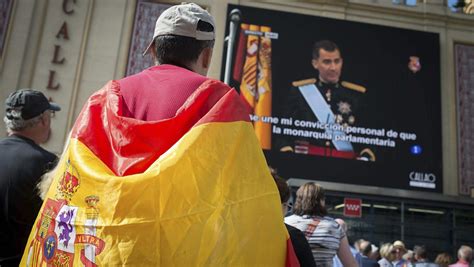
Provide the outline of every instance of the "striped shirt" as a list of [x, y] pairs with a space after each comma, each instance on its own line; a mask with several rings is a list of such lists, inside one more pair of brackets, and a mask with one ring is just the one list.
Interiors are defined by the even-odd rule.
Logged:
[[285, 218], [285, 223], [297, 228], [304, 233], [312, 250], [315, 261], [317, 266], [333, 266], [333, 257], [336, 255], [339, 248], [341, 239], [345, 237], [345, 233], [341, 227], [333, 218], [325, 216], [326, 217], [313, 216], [305, 215], [301, 216], [297, 215], [292, 215]]

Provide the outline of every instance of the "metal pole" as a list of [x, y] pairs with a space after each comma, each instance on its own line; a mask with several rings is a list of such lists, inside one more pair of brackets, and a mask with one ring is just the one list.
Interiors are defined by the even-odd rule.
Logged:
[[452, 238], [451, 245], [452, 249], [451, 250], [452, 253], [455, 253], [455, 248], [459, 247], [458, 246], [457, 241], [456, 229], [457, 231], [456, 224], [456, 211], [453, 207], [452, 210], [452, 214], [451, 231], [451, 240]]
[[232, 64], [232, 55], [234, 48], [235, 39], [239, 23], [241, 19], [241, 11], [237, 9], [233, 9], [230, 13], [229, 16], [230, 20], [229, 31], [229, 35], [226, 37], [227, 45], [226, 61], [225, 70], [224, 82], [229, 85], [230, 83]]
[[403, 200], [401, 203], [401, 240], [404, 240], [405, 236], [404, 226], [405, 220], [404, 216], [405, 212], [405, 204]]

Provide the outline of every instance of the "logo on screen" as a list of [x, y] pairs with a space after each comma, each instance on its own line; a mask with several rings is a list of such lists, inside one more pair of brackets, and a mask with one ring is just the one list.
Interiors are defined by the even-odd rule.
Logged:
[[410, 180], [409, 185], [413, 187], [418, 187], [434, 189], [436, 186], [435, 181], [436, 183], [436, 175], [432, 173], [429, 173], [413, 171], [409, 173], [409, 178]]

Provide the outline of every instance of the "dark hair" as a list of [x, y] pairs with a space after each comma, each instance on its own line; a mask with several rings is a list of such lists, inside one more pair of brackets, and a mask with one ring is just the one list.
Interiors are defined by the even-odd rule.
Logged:
[[294, 214], [302, 216], [303, 215], [319, 216], [323, 216], [327, 215], [327, 211], [321, 202], [325, 199], [325, 193], [323, 188], [318, 184], [311, 182], [303, 185], [297, 190], [296, 196], [296, 200], [294, 206]]
[[276, 170], [270, 167], [270, 171], [274, 179], [278, 189], [280, 196], [281, 203], [284, 203], [288, 201], [290, 196], [290, 191], [289, 187], [287, 183], [283, 178], [278, 175]]
[[361, 248], [361, 254], [365, 256], [370, 256], [370, 255], [372, 251], [372, 243], [368, 241], [364, 241], [363, 243], [362, 241]]
[[418, 246], [418, 245], [414, 247], [414, 252], [417, 257], [423, 259], [427, 259], [428, 255], [427, 256], [427, 251], [426, 247], [422, 245], [420, 246]]
[[332, 52], [337, 50], [340, 51], [339, 47], [333, 42], [328, 40], [323, 40], [316, 42], [313, 46], [313, 59], [318, 59], [320, 55], [319, 54], [320, 49], [322, 49], [329, 52]]
[[[175, 35], [163, 35], [161, 36], [157, 36], [154, 40], [154, 48], [156, 52], [156, 59], [159, 64], [170, 64], [183, 67], [187, 67], [188, 64], [196, 62], [196, 61], [201, 53], [205, 48], [212, 48], [214, 45], [214, 40], [196, 40], [195, 38]], [[197, 31], [209, 32], [213, 32], [214, 28], [210, 23], [200, 20], [197, 26]]]
[[453, 261], [451, 255], [448, 253], [445, 252], [438, 254], [435, 260], [435, 263], [439, 265], [441, 267], [448, 267]]

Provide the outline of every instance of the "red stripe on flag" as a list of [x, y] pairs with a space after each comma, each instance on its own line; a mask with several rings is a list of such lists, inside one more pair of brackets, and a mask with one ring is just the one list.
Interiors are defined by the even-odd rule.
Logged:
[[239, 40], [236, 53], [235, 60], [233, 75], [234, 80], [241, 82], [242, 72], [244, 64], [245, 54], [246, 56], [246, 52], [247, 34], [246, 36], [243, 29], [240, 30]]
[[244, 71], [244, 77], [250, 73], [254, 72], [256, 69], [256, 62], [252, 62], [254, 63], [250, 63], [249, 65], [245, 66]]
[[257, 68], [255, 68], [250, 70], [246, 73], [244, 73], [244, 76], [243, 81], [247, 81], [256, 80], [256, 74]]
[[285, 266], [288, 267], [299, 267], [300, 265], [300, 264], [297, 257], [295, 252], [290, 238], [288, 238], [287, 241], [287, 248], [286, 261]]
[[122, 99], [120, 95], [119, 83], [114, 81], [110, 82], [103, 88], [90, 97], [74, 125], [71, 136], [78, 139], [106, 164], [116, 175], [124, 176], [143, 172], [186, 133], [193, 127], [203, 123], [218, 122], [249, 121], [249, 114], [247, 106], [240, 98], [236, 91], [221, 82], [214, 80], [206, 80], [195, 92], [178, 111], [175, 117], [159, 121], [142, 121], [121, 116]]

